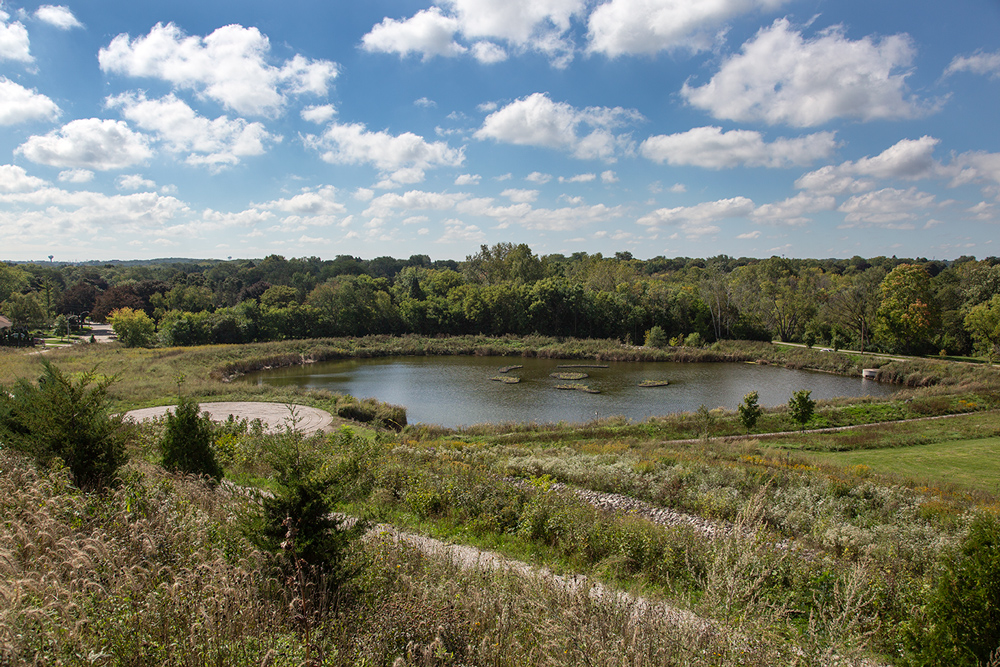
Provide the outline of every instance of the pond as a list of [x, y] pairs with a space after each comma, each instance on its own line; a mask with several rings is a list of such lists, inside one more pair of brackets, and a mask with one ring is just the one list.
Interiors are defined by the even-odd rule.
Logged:
[[[747, 392], [758, 390], [762, 406], [785, 404], [795, 390], [809, 389], [814, 399], [892, 395], [899, 387], [856, 378], [752, 364], [649, 362], [603, 362], [507, 357], [438, 356], [340, 360], [265, 371], [248, 376], [248, 380], [275, 385], [291, 385], [311, 389], [324, 389], [361, 398], [369, 397], [406, 407], [408, 424], [428, 423], [451, 427], [490, 422], [582, 422], [618, 414], [635, 421], [676, 412], [695, 411], [702, 405], [735, 409]], [[558, 389], [556, 385], [585, 385], [598, 393]], [[584, 379], [557, 379], [552, 373], [587, 373]], [[516, 385], [495, 381], [494, 377], [520, 378]], [[665, 386], [639, 387], [646, 380], [669, 383]], [[607, 364], [605, 368], [565, 367], [565, 365]], [[505, 373], [499, 372], [505, 365], [523, 365]]]

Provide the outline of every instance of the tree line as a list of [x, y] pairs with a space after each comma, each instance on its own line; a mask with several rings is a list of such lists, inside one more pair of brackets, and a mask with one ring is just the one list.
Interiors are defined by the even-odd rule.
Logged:
[[88, 316], [95, 321], [114, 321], [133, 333], [128, 344], [184, 345], [376, 334], [456, 335], [461, 334], [521, 335], [535, 333], [557, 337], [612, 338], [643, 345], [652, 330], [661, 344], [727, 339], [778, 340], [835, 347], [909, 354], [1000, 354], [1000, 259], [963, 257], [950, 261], [888, 257], [838, 259], [734, 258], [727, 256], [636, 259], [628, 252], [539, 256], [525, 244], [499, 243], [460, 260], [431, 261], [425, 254], [403, 260], [384, 256], [368, 260], [344, 255], [328, 260], [271, 255], [260, 260], [150, 262], [67, 265], [0, 264], [0, 312], [21, 326], [44, 326], [60, 315]]

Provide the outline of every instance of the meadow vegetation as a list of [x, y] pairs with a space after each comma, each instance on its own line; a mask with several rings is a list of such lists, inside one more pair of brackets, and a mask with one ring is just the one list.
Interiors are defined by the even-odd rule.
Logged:
[[[989, 470], [946, 486], [932, 479], [932, 464], [893, 471], [893, 453], [980, 439], [977, 451], [995, 456], [997, 381], [991, 368], [934, 361], [896, 361], [750, 343], [720, 343], [707, 348], [647, 349], [600, 341], [468, 337], [455, 339], [373, 337], [178, 349], [144, 349], [86, 345], [47, 353], [48, 364], [15, 352], [2, 352], [7, 387], [35, 388], [42, 371], [62, 374], [71, 389], [99, 383], [103, 419], [115, 425], [109, 411], [176, 401], [177, 377], [184, 376], [184, 394], [203, 400], [263, 400], [312, 405], [361, 421], [328, 434], [266, 433], [258, 423], [232, 421], [210, 427], [210, 448], [224, 475], [222, 483], [161, 468], [164, 437], [173, 430], [203, 435], [200, 421], [184, 429], [166, 419], [120, 429], [130, 461], [121, 461], [113, 481], [81, 489], [58, 451], [46, 458], [4, 436], [0, 454], [0, 664], [210, 665], [637, 665], [986, 664], [1000, 643], [995, 585], [1000, 572], [997, 486]], [[889, 399], [819, 401], [806, 419], [787, 406], [739, 411], [712, 409], [633, 422], [611, 417], [582, 424], [490, 424], [458, 429], [406, 425], [402, 409], [330, 394], [241, 382], [239, 375], [258, 368], [328, 358], [402, 353], [561, 357], [599, 361], [626, 357], [743, 361], [852, 373], [871, 367], [912, 387]], [[397, 529], [472, 545], [555, 570], [566, 579], [481, 567], [413, 547]], [[846, 431], [812, 432], [816, 427], [859, 426]]]

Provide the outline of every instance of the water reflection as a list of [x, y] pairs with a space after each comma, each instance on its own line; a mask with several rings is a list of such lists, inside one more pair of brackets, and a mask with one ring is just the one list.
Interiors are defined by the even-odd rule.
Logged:
[[[301, 367], [269, 370], [251, 376], [258, 382], [334, 391], [406, 406], [408, 423], [432, 423], [452, 427], [487, 422], [574, 422], [620, 414], [632, 420], [642, 420], [650, 416], [695, 410], [701, 405], [735, 409], [747, 392], [757, 390], [762, 406], [785, 404], [795, 390], [810, 389], [815, 400], [843, 396], [891, 395], [898, 388], [861, 379], [752, 364], [647, 362], [607, 362], [607, 368], [559, 368], [560, 365], [597, 362], [499, 357], [405, 357], [324, 362]], [[549, 376], [560, 371], [585, 371], [590, 377], [577, 381], [601, 392], [597, 394], [557, 390], [554, 385], [567, 383]], [[524, 365], [508, 374], [522, 378], [519, 384], [505, 384], [491, 380], [504, 365]], [[666, 387], [640, 388], [642, 380], [669, 381]]]

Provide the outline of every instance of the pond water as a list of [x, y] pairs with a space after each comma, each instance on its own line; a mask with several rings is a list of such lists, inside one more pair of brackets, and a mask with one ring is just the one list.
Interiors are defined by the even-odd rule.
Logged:
[[[374, 397], [378, 400], [407, 407], [407, 423], [429, 423], [452, 427], [490, 422], [581, 422], [619, 414], [635, 422], [653, 416], [696, 410], [702, 405], [735, 409], [747, 392], [758, 390], [762, 406], [785, 404], [795, 390], [809, 389], [813, 399], [890, 395], [899, 389], [895, 386], [829, 374], [750, 364], [649, 362], [607, 362], [607, 368], [560, 368], [565, 365], [606, 363], [602, 362], [508, 357], [436, 356], [341, 360], [265, 371], [248, 376], [248, 380], [275, 385], [292, 385], [349, 394], [359, 398]], [[549, 375], [558, 372], [586, 372], [589, 377], [579, 380], [559, 380]], [[600, 394], [556, 389], [557, 384], [586, 384]], [[521, 378], [518, 384], [505, 384], [489, 379], [501, 375]], [[667, 386], [644, 388], [638, 385], [645, 380], [670, 382]], [[500, 375], [502, 366], [518, 364], [524, 367]]]

